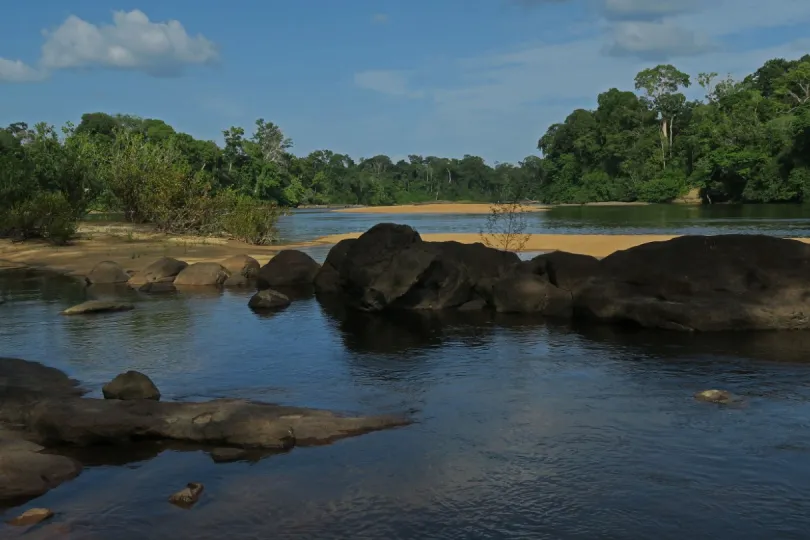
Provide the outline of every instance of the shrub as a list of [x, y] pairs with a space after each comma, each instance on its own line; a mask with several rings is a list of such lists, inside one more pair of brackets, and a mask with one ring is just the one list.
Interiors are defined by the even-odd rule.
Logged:
[[75, 236], [77, 229], [77, 217], [73, 208], [63, 194], [59, 192], [39, 192], [32, 197], [13, 206], [0, 226], [7, 234], [25, 239], [30, 238], [42, 238], [58, 245], [63, 245], [67, 243]]
[[213, 200], [214, 206], [220, 210], [218, 222], [222, 232], [235, 239], [255, 245], [267, 245], [276, 240], [277, 236], [276, 222], [282, 213], [276, 205], [265, 203], [244, 195], [237, 194], [232, 191], [225, 191], [218, 194]]

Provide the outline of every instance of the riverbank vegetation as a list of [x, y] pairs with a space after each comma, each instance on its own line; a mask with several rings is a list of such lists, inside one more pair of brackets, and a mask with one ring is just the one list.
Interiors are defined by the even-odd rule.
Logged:
[[291, 153], [292, 143], [274, 123], [259, 119], [250, 134], [238, 126], [224, 130], [224, 144], [199, 140], [159, 120], [97, 112], [84, 114], [79, 125], [68, 124], [59, 132], [51, 125], [16, 123], [0, 130], [0, 232], [20, 238], [42, 237], [61, 244], [74, 235], [77, 221], [93, 210], [120, 212], [128, 222], [150, 224], [162, 232], [226, 236], [257, 244], [271, 243], [281, 208], [305, 205], [389, 205], [442, 200], [504, 203], [513, 194], [547, 203], [628, 202], [670, 202], [691, 191], [709, 202], [804, 202], [810, 195], [810, 57], [795, 60], [773, 59], [741, 81], [701, 73], [695, 81], [705, 90], [704, 99], [689, 101], [683, 92], [694, 84], [690, 76], [667, 64], [641, 71], [635, 78], [635, 92], [611, 89], [598, 96], [596, 110], [577, 109], [561, 123], [552, 125], [537, 143], [542, 156], [529, 156], [517, 164], [488, 165], [482, 158], [468, 155], [460, 159], [412, 155], [396, 162], [384, 154], [358, 160], [323, 149], [300, 158]]

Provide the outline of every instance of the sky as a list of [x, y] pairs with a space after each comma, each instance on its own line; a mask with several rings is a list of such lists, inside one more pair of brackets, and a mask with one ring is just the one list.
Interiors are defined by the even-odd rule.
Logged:
[[[598, 94], [612, 87], [631, 90], [638, 70], [668, 62], [696, 78], [701, 71], [743, 77], [772, 57], [797, 58], [810, 51], [810, 0], [474, 0], [298, 0], [294, 1], [136, 0], [130, 3], [102, 0], [18, 2], [0, 17], [0, 126], [15, 122], [78, 123], [84, 112], [126, 113], [165, 120], [179, 131], [221, 143], [223, 130], [236, 124], [250, 133], [257, 117], [274, 122], [293, 140], [296, 155], [324, 148], [360, 158], [384, 153], [396, 159], [412, 154], [458, 157], [468, 154], [483, 156], [488, 162], [515, 162], [537, 153], [536, 142], [551, 124], [562, 121], [574, 108], [593, 108]], [[699, 89], [690, 89], [690, 97], [699, 97]]]

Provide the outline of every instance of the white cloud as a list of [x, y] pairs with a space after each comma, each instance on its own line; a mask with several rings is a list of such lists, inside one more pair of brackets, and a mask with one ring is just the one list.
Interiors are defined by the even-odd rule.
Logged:
[[9, 82], [14, 83], [29, 82], [41, 80], [47, 76], [45, 74], [31, 67], [19, 60], [14, 61], [3, 58], [0, 58], [0, 82]]
[[604, 0], [604, 12], [608, 18], [623, 20], [654, 20], [677, 14], [690, 12], [712, 1], [710, 0]]
[[112, 24], [94, 24], [72, 15], [53, 31], [44, 31], [45, 41], [42, 47], [38, 68], [7, 60], [0, 60], [0, 80], [8, 82], [23, 82], [45, 79], [48, 73], [56, 70], [82, 68], [106, 68], [134, 70], [157, 76], [179, 75], [186, 66], [210, 64], [218, 60], [218, 52], [215, 44], [203, 36], [190, 36], [179, 21], [153, 22], [140, 9], [128, 12], [114, 11]]
[[423, 96], [423, 92], [409, 89], [409, 80], [410, 72], [393, 70], [370, 70], [357, 73], [354, 77], [354, 81], [356, 85], [362, 88], [397, 97], [417, 98]]

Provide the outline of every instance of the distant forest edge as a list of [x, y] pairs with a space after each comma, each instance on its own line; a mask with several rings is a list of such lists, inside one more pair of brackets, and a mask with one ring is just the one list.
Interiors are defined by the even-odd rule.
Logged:
[[[176, 192], [183, 185], [211, 197], [227, 191], [231, 205], [247, 199], [284, 207], [307, 205], [389, 205], [441, 200], [487, 202], [518, 196], [546, 203], [631, 202], [670, 202], [690, 192], [699, 193], [705, 202], [810, 202], [810, 54], [796, 60], [772, 59], [742, 81], [703, 72], [694, 79], [670, 65], [662, 65], [639, 72], [632, 92], [613, 88], [599, 95], [596, 110], [576, 109], [562, 122], [551, 126], [538, 142], [539, 156], [530, 156], [516, 164], [488, 164], [480, 157], [467, 155], [460, 159], [412, 155], [395, 163], [384, 154], [358, 160], [323, 149], [301, 158], [291, 153], [293, 144], [276, 124], [258, 119], [250, 135], [240, 126], [224, 130], [224, 147], [183, 133], [161, 120], [97, 112], [84, 114], [78, 125], [67, 124], [59, 133], [52, 125], [16, 123], [0, 130], [0, 209], [26, 200], [33, 192], [55, 194], [80, 210], [124, 211], [134, 221], [155, 221], [148, 206], [157, 204], [157, 199], [188, 198], [192, 194]], [[690, 102], [682, 92], [695, 83], [705, 90], [705, 98]], [[152, 200], [145, 200], [144, 190], [152, 191]]]

